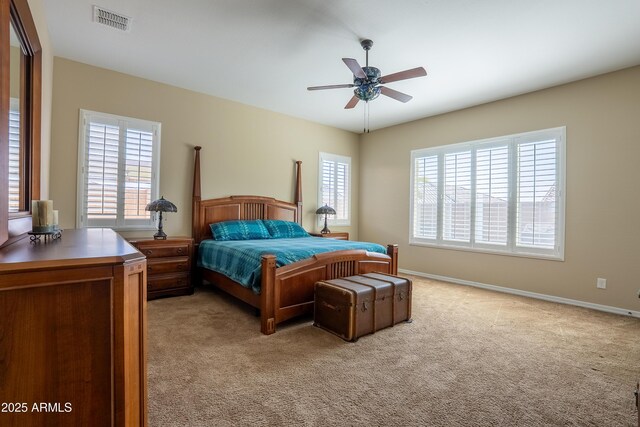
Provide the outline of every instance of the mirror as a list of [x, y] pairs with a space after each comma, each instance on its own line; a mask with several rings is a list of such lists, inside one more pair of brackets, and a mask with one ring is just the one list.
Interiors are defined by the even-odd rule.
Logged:
[[0, 53], [0, 103], [0, 247], [10, 244], [27, 236], [26, 232], [31, 229], [31, 200], [40, 199], [40, 156], [42, 80], [42, 51], [35, 24], [29, 6], [29, 0], [0, 0]]
[[21, 64], [23, 54], [20, 42], [17, 36], [13, 24], [10, 27], [10, 58], [9, 62], [10, 70], [9, 76], [10, 80], [9, 89], [10, 100], [9, 105], [9, 166], [8, 164], [9, 181], [8, 194], [9, 200], [8, 204], [10, 213], [15, 213], [26, 209], [24, 201], [24, 193], [21, 183], [25, 183], [22, 176], [24, 169], [23, 164], [24, 154], [22, 148], [24, 145], [21, 141], [22, 136], [20, 118]]

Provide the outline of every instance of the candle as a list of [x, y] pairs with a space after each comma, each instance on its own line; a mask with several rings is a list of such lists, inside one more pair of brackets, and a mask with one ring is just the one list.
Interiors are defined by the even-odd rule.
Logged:
[[48, 232], [53, 230], [53, 202], [50, 200], [34, 200], [32, 203], [32, 228], [34, 232]]

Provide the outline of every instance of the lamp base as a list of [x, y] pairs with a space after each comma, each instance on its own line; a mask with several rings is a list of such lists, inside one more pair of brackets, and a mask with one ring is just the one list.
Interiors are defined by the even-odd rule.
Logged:
[[167, 234], [162, 231], [158, 231], [158, 232], [153, 235], [155, 236], [153, 236], [155, 240], [166, 240], [167, 238]]
[[324, 224], [324, 228], [322, 229], [320, 233], [322, 234], [326, 234], [330, 233], [330, 231], [327, 224], [327, 214], [325, 214]]
[[153, 236], [155, 240], [166, 240], [167, 236], [165, 232], [164, 234], [162, 220], [163, 220], [162, 213], [162, 211], [159, 212], [159, 217], [158, 230]]

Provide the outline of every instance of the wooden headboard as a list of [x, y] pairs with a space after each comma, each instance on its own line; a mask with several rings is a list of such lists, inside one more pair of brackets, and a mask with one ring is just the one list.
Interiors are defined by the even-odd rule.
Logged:
[[277, 200], [271, 197], [255, 196], [231, 196], [213, 199], [201, 200], [200, 165], [200, 146], [195, 146], [194, 177], [193, 181], [192, 232], [196, 244], [205, 239], [211, 238], [210, 224], [218, 222], [232, 220], [277, 219], [301, 223], [302, 219], [301, 161], [296, 161], [296, 180], [295, 197], [294, 203]]

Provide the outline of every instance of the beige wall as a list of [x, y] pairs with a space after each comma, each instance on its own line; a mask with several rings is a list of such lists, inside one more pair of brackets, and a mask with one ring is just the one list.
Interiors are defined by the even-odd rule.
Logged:
[[[400, 268], [459, 279], [501, 286], [639, 311], [640, 301], [636, 293], [640, 286], [640, 147], [640, 66], [581, 81], [377, 131], [361, 136], [360, 173], [360, 208], [359, 233], [362, 240], [400, 243]], [[567, 134], [566, 157], [566, 233], [564, 262], [438, 249], [408, 245], [409, 217], [410, 150], [548, 128], [566, 125]], [[597, 276], [608, 279], [606, 290], [595, 289]]]
[[[358, 177], [359, 135], [214, 97], [56, 57], [55, 62], [51, 167], [51, 197], [60, 213], [60, 223], [64, 228], [75, 227], [78, 129], [79, 108], [161, 122], [161, 166], [160, 193], [178, 206], [178, 213], [166, 215], [165, 231], [170, 235], [191, 235], [191, 199], [193, 168], [193, 146], [202, 145], [202, 198], [222, 197], [234, 194], [263, 195], [293, 202], [294, 184], [294, 160], [302, 160], [304, 209], [303, 224], [307, 230], [320, 230], [316, 225], [318, 166], [319, 151], [324, 151], [352, 157], [353, 176]], [[352, 227], [335, 229], [351, 232], [357, 238], [357, 204], [353, 205]], [[358, 200], [358, 185], [356, 179], [351, 192], [354, 200]], [[132, 234], [151, 236], [153, 232], [146, 231]]]

